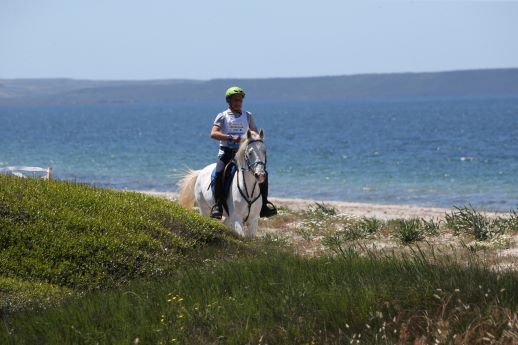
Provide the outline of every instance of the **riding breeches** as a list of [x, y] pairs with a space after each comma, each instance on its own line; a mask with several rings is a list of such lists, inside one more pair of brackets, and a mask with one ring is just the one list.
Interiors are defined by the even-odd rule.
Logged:
[[218, 158], [216, 168], [216, 172], [222, 172], [227, 164], [234, 158], [237, 151], [233, 149], [221, 146], [220, 145], [220, 149], [218, 153]]

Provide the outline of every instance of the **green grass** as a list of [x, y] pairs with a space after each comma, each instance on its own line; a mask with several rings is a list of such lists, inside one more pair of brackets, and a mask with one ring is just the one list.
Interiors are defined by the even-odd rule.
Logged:
[[488, 217], [477, 211], [471, 207], [455, 207], [453, 212], [445, 216], [447, 226], [453, 230], [458, 234], [468, 234], [474, 236], [475, 239], [481, 241], [490, 239], [500, 235], [516, 232], [518, 231], [518, 214], [512, 210], [508, 217]]
[[60, 291], [67, 293], [72, 289], [80, 291], [118, 286], [136, 278], [165, 275], [174, 270], [177, 265], [194, 248], [211, 244], [227, 244], [235, 241], [221, 224], [205, 219], [194, 213], [183, 210], [175, 203], [135, 193], [112, 191], [72, 183], [0, 176], [0, 286], [2, 295], [9, 300], [11, 294], [13, 303], [2, 303], [2, 308], [15, 308], [23, 287], [48, 286], [49, 296], [54, 296]]
[[424, 239], [424, 222], [419, 218], [414, 218], [410, 219], [398, 219], [390, 222], [394, 227], [393, 236], [398, 239], [402, 242], [406, 244], [418, 241]]
[[430, 344], [438, 339], [445, 343], [464, 338], [466, 343], [473, 343], [489, 333], [504, 344], [507, 338], [508, 344], [518, 329], [515, 317], [518, 306], [518, 277], [515, 273], [491, 272], [473, 261], [468, 267], [457, 264], [453, 258], [436, 259], [417, 252], [403, 260], [390, 256], [380, 256], [373, 253], [363, 257], [352, 252], [333, 257], [308, 258], [280, 252], [271, 248], [264, 253], [252, 250], [233, 261], [212, 261], [198, 267], [188, 266], [164, 280], [136, 282], [116, 291], [94, 293], [40, 313], [21, 313], [10, 319], [0, 331], [1, 344], [119, 344], [130, 344], [138, 338], [141, 343], [166, 344], [242, 344], [246, 343], [291, 344], [315, 343], [324, 344], [348, 343], [360, 334], [363, 344], [404, 343], [423, 338]]

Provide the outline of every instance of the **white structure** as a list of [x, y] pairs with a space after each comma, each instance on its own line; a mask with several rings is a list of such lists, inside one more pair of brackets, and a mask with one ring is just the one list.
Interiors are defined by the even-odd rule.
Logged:
[[[16, 166], [12, 166], [10, 167], [6, 167], [0, 168], [0, 173], [5, 174], [12, 175], [25, 178], [26, 177], [37, 177], [38, 173], [43, 173], [46, 175], [38, 176], [48, 180], [52, 179], [52, 167], [44, 168], [38, 167]], [[28, 174], [21, 173], [23, 172], [32, 173], [32, 176], [28, 176]]]

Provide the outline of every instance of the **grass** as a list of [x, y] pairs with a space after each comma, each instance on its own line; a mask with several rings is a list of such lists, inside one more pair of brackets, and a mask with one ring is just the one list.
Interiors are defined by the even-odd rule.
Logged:
[[424, 223], [422, 219], [418, 218], [414, 218], [410, 219], [398, 219], [391, 222], [394, 227], [393, 236], [402, 242], [406, 244], [418, 241], [424, 239]]
[[[412, 343], [417, 339], [425, 343], [453, 343], [455, 339], [463, 339], [463, 343], [473, 343], [491, 334], [502, 345], [517, 340], [518, 276], [509, 272], [493, 273], [474, 261], [467, 267], [458, 264], [451, 258], [432, 258], [417, 252], [403, 260], [390, 256], [371, 253], [364, 257], [349, 251], [340, 256], [314, 258], [297, 256], [270, 248], [267, 252], [251, 251], [232, 261], [213, 261], [198, 267], [189, 266], [160, 281], [139, 281], [115, 291], [92, 293], [78, 300], [71, 300], [62, 307], [49, 309], [39, 314], [21, 313], [10, 319], [0, 333], [0, 343], [5, 344], [91, 344], [134, 343], [136, 338], [142, 343], [165, 344], [260, 344], [302, 344], [307, 343], [338, 344], [360, 339], [362, 344]], [[260, 240], [254, 244], [262, 247]]]
[[491, 218], [482, 214], [471, 207], [455, 207], [453, 212], [445, 216], [447, 226], [452, 229], [458, 234], [462, 234], [463, 233], [471, 235], [477, 240], [482, 241], [490, 239], [500, 235], [516, 232], [518, 231], [518, 214], [513, 210], [508, 217], [495, 217]]
[[133, 279], [163, 275], [175, 270], [177, 265], [194, 248], [205, 245], [230, 243], [234, 241], [222, 224], [204, 219], [193, 212], [187, 212], [174, 203], [136, 193], [111, 191], [72, 183], [0, 176], [0, 284], [3, 298], [2, 309], [14, 309], [23, 304], [20, 297], [33, 286], [39, 286], [41, 291], [49, 291], [49, 298], [61, 292], [68, 294], [71, 290], [84, 291], [117, 286]]
[[[403, 219], [394, 219], [387, 221], [366, 217], [354, 217], [339, 213], [337, 209], [323, 203], [316, 203], [298, 217], [302, 219], [297, 231], [306, 241], [310, 241], [319, 236], [324, 236], [324, 244], [332, 244], [345, 243], [362, 240], [388, 238], [393, 238], [404, 244], [409, 244], [421, 241], [431, 237], [436, 237], [447, 231], [451, 231], [458, 236], [467, 236], [476, 241], [472, 247], [489, 247], [494, 244], [498, 247], [510, 242], [504, 237], [518, 232], [518, 214], [515, 210], [501, 216], [487, 216], [470, 207], [455, 207], [453, 212], [445, 214], [445, 220], [438, 220], [421, 218]], [[485, 245], [479, 241], [486, 241]], [[297, 220], [292, 218], [292, 223]]]
[[[403, 255], [367, 251], [360, 253], [347, 246], [344, 242], [388, 236], [401, 230], [408, 242], [419, 241], [414, 232], [433, 237], [440, 229], [439, 223], [422, 220], [391, 222], [347, 216], [324, 204], [317, 204], [305, 212], [294, 214], [282, 210], [282, 221], [293, 222], [302, 217], [301, 226], [311, 228], [309, 238], [326, 235], [323, 241], [335, 238], [339, 254], [310, 257], [294, 255], [284, 239], [274, 234], [249, 242], [237, 241], [218, 223], [181, 209], [175, 203], [134, 193], [109, 191], [70, 183], [0, 177], [0, 285], [1, 309], [0, 344], [126, 344], [130, 343], [177, 344], [335, 344], [480, 343], [509, 344], [518, 341], [518, 276], [516, 272], [491, 270], [475, 253], [456, 256], [438, 255], [433, 251], [412, 250]], [[511, 217], [499, 221], [512, 233], [516, 218]]]

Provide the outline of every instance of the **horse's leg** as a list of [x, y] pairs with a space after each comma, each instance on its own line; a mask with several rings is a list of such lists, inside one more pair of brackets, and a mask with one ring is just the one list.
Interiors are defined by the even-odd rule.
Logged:
[[200, 212], [202, 215], [207, 216], [210, 214], [211, 206], [207, 203], [205, 199], [201, 199], [203, 200], [198, 201], [199, 209], [200, 207]]
[[256, 219], [250, 220], [248, 221], [247, 230], [247, 238], [251, 239], [255, 237], [257, 231], [259, 218], [254, 218]]
[[237, 235], [241, 237], [245, 237], [244, 229], [244, 225], [241, 220], [234, 217], [229, 217], [225, 219], [224, 224], [226, 225], [234, 231]]

